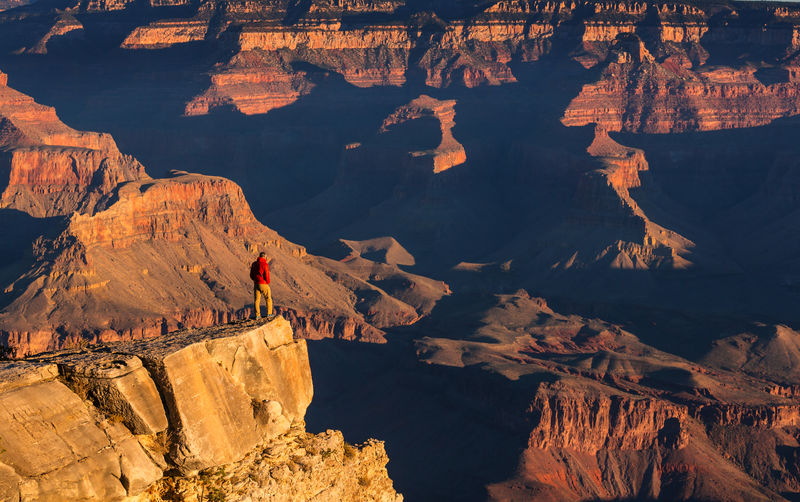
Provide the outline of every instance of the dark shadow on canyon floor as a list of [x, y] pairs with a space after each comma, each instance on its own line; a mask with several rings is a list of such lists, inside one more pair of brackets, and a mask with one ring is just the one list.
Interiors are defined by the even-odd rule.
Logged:
[[[347, 441], [360, 442], [372, 437], [384, 440], [390, 460], [388, 469], [397, 489], [410, 502], [451, 500], [456, 501], [473, 501], [486, 500], [485, 484], [506, 479], [513, 475], [519, 455], [526, 444], [525, 429], [520, 424], [524, 419], [524, 407], [519, 398], [533, 394], [519, 391], [522, 386], [534, 387], [535, 382], [512, 382], [477, 368], [453, 368], [429, 365], [418, 362], [408, 336], [394, 333], [386, 345], [356, 343], [328, 340], [309, 342], [309, 352], [316, 394], [306, 416], [308, 430], [318, 432], [333, 426], [342, 430]], [[504, 411], [519, 407], [517, 415], [505, 418]]]

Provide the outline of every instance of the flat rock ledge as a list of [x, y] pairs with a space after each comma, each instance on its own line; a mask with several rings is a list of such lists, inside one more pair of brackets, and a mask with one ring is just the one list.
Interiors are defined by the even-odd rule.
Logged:
[[[270, 322], [245, 321], [208, 328], [174, 332], [160, 338], [51, 353], [24, 360], [0, 362], [0, 501], [212, 500], [276, 500], [369, 500], [395, 502], [403, 498], [394, 491], [385, 467], [388, 460], [381, 442], [371, 441], [359, 448], [348, 445], [336, 430], [313, 436], [304, 430], [304, 415], [314, 393], [305, 339], [295, 340], [289, 323], [280, 316]], [[240, 481], [225, 472], [245, 473]]]

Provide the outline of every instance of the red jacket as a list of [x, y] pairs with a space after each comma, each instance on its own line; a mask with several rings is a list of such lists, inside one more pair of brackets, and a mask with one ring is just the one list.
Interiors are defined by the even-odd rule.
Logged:
[[265, 258], [259, 257], [251, 266], [250, 277], [254, 282], [256, 284], [270, 284], [270, 279], [269, 266]]

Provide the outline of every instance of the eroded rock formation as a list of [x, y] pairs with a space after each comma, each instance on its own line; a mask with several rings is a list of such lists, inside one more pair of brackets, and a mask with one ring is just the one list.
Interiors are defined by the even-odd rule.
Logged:
[[90, 207], [101, 197], [108, 194], [118, 183], [147, 177], [142, 166], [131, 157], [120, 154], [112, 137], [108, 134], [76, 131], [63, 124], [58, 118], [54, 109], [35, 103], [33, 99], [7, 86], [7, 76], [0, 73], [0, 147], [4, 153], [2, 161], [8, 174], [0, 200], [0, 206], [24, 212], [36, 218], [67, 215], [83, 207]]
[[700, 61], [683, 51], [657, 58], [650, 53], [643, 40], [636, 35], [630, 34], [615, 39], [608, 50], [601, 78], [598, 82], [585, 85], [578, 96], [569, 105], [562, 120], [565, 125], [574, 126], [596, 123], [608, 130], [659, 133], [751, 127], [767, 124], [778, 118], [798, 115], [798, 85], [791, 76], [794, 72], [793, 63], [787, 62], [784, 70], [785, 78], [772, 82], [759, 80], [759, 67], [747, 65], [739, 68], [703, 66]]
[[[182, 326], [206, 326], [248, 314], [247, 262], [262, 248], [271, 254], [278, 309], [302, 337], [383, 340], [383, 329], [413, 323], [420, 357], [429, 363], [454, 418], [477, 415], [464, 437], [481, 437], [490, 427], [507, 428], [517, 443], [490, 446], [491, 455], [521, 455], [517, 467], [483, 476], [493, 499], [587, 500], [621, 498], [776, 500], [800, 493], [798, 458], [798, 218], [796, 130], [800, 9], [791, 5], [590, 0], [574, 2], [494, 1], [488, 3], [373, 1], [90, 1], [64, 11], [29, 6], [0, 14], [0, 48], [10, 53], [8, 67], [28, 73], [26, 90], [49, 104], [69, 99], [39, 81], [65, 76], [77, 123], [100, 124], [161, 174], [155, 180], [102, 136], [63, 129], [52, 111], [11, 90], [5, 94], [0, 132], [10, 180], [1, 200], [23, 246], [0, 271], [6, 290], [0, 321], [8, 344], [22, 353], [91, 342], [152, 337]], [[208, 493], [209, 486], [233, 490], [296, 490], [318, 473], [361, 472], [336, 433], [310, 438], [294, 428], [263, 449], [199, 478], [166, 479], [148, 497]], [[130, 385], [140, 385], [149, 364], [119, 356], [126, 383], [111, 377], [87, 394], [110, 404], [102, 413], [123, 417], [134, 436], [160, 430], [171, 421], [168, 411], [118, 398]], [[274, 197], [254, 216], [237, 184], [210, 174], [231, 176], [249, 193]], [[244, 434], [207, 458], [234, 458], [253, 441]], [[520, 287], [535, 289], [575, 315], [563, 315], [527, 293], [506, 294]], [[316, 257], [259, 223], [258, 218], [318, 249]], [[446, 284], [405, 271], [442, 271], [454, 286], [454, 298]], [[170, 461], [191, 467], [207, 460], [188, 449]], [[87, 369], [62, 367], [64, 380], [88, 382]], [[72, 54], [61, 44], [73, 36], [85, 38]], [[251, 485], [249, 475], [264, 479], [270, 468], [269, 487]], [[330, 492], [346, 499], [349, 481]], [[303, 461], [293, 464], [297, 446], [306, 449]], [[204, 175], [167, 171], [188, 166]], [[70, 64], [83, 69], [80, 76], [66, 74]], [[255, 407], [256, 416], [271, 416], [268, 408]], [[446, 454], [463, 457], [460, 443]]]
[[601, 164], [601, 168], [587, 173], [581, 179], [578, 186], [571, 224], [590, 227], [605, 226], [622, 237], [607, 247], [595, 246], [585, 241], [576, 246], [580, 251], [555, 266], [561, 267], [586, 266], [598, 262], [620, 269], [647, 269], [663, 267], [675, 269], [686, 268], [690, 263], [687, 257], [694, 244], [684, 237], [651, 221], [631, 195], [631, 191], [641, 186], [640, 172], [649, 170], [643, 151], [623, 146], [611, 139], [606, 131], [598, 126], [592, 143], [586, 151]]
[[248, 115], [266, 113], [270, 110], [288, 105], [296, 101], [300, 96], [308, 94], [314, 86], [305, 76], [304, 72], [293, 71], [289, 64], [279, 55], [257, 49], [238, 54], [229, 62], [211, 75], [212, 87], [186, 104], [185, 115], [203, 115], [213, 109], [228, 106]]
[[433, 162], [433, 170], [435, 174], [459, 165], [466, 161], [466, 154], [463, 146], [453, 136], [452, 129], [455, 125], [455, 100], [441, 101], [426, 95], [422, 95], [407, 104], [397, 109], [382, 122], [381, 131], [385, 132], [394, 126], [423, 117], [431, 116], [438, 120], [441, 128], [441, 142], [436, 148], [430, 151], [413, 151], [408, 153], [413, 157], [431, 158]]
[[[697, 364], [648, 346], [631, 333], [602, 321], [558, 314], [542, 300], [521, 291], [515, 294], [497, 296], [492, 307], [464, 317], [461, 311], [437, 322], [452, 323], [469, 336], [458, 339], [424, 337], [417, 341], [418, 356], [433, 364], [465, 368], [474, 367], [508, 379], [508, 386], [495, 382], [495, 391], [505, 396], [497, 415], [514, 427], [526, 431], [526, 444], [515, 475], [505, 482], [489, 485], [490, 500], [583, 500], [628, 498], [646, 498], [672, 500], [777, 500], [781, 494], [798, 490], [797, 457], [793, 455], [799, 446], [794, 435], [800, 423], [800, 408], [792, 398], [773, 391], [776, 375], [767, 377], [751, 366], [750, 376], [721, 369], [718, 349], [708, 358], [717, 368]], [[782, 337], [786, 337], [785, 328], [778, 328]], [[436, 331], [435, 323], [426, 329]]]
[[[176, 171], [167, 179], [151, 179], [136, 160], [119, 153], [110, 135], [74, 131], [58, 120], [53, 109], [38, 105], [32, 99], [3, 85], [0, 89], [0, 115], [5, 125], [2, 141], [7, 153], [9, 180], [0, 200], [5, 208], [47, 221], [47, 232], [34, 236], [32, 242], [19, 242], [23, 248], [32, 247], [32, 257], [9, 266], [13, 277], [5, 286], [6, 304], [0, 314], [3, 346], [13, 355], [19, 356], [81, 343], [152, 337], [183, 326], [206, 326], [249, 315], [251, 298], [247, 269], [255, 251], [266, 250], [271, 258], [273, 294], [281, 311], [291, 320], [298, 332], [307, 337], [331, 336], [372, 341], [383, 341], [382, 328], [412, 323], [449, 289], [443, 283], [409, 275], [392, 264], [374, 264], [385, 276], [427, 283], [426, 293], [406, 303], [402, 288], [386, 285], [397, 297], [378, 286], [382, 276], [349, 271], [332, 260], [308, 255], [305, 248], [289, 242], [256, 220], [238, 185], [227, 179]], [[108, 304], [116, 305], [113, 313], [109, 313]]]
[[266, 324], [237, 323], [210, 329], [172, 333], [157, 340], [110, 345], [89, 350], [43, 355], [38, 359], [0, 363], [3, 424], [0, 458], [0, 490], [4, 500], [123, 500], [190, 500], [197, 496], [246, 497], [251, 500], [291, 500], [313, 496], [321, 500], [403, 500], [395, 493], [385, 468], [387, 458], [381, 442], [372, 441], [360, 448], [345, 443], [340, 432], [332, 431], [317, 435], [305, 433], [303, 418], [314, 393], [305, 341], [293, 339], [290, 324], [280, 317]]
[[[798, 113], [795, 52], [800, 43], [800, 17], [793, 7], [755, 9], [750, 6], [715, 5], [699, 6], [673, 2], [544, 2], [503, 0], [472, 9], [439, 6], [418, 12], [401, 2], [344, 4], [319, 1], [296, 7], [284, 1], [265, 4], [229, 1], [214, 2], [197, 7], [190, 18], [162, 19], [137, 27], [123, 38], [122, 47], [133, 50], [154, 49], [213, 40], [233, 49], [234, 57], [212, 69], [209, 89], [186, 104], [186, 114], [197, 115], [219, 106], [232, 106], [247, 114], [262, 113], [291, 103], [310, 90], [306, 71], [292, 68], [298, 64], [341, 75], [348, 82], [361, 88], [379, 85], [401, 86], [418, 71], [430, 87], [499, 85], [517, 82], [510, 63], [535, 61], [566, 39], [575, 47], [570, 56], [585, 68], [604, 66], [600, 81], [586, 84], [567, 109], [563, 119], [566, 125], [597, 123], [609, 130], [667, 132], [756, 126]], [[707, 64], [710, 47], [729, 47], [752, 43], [776, 54], [758, 63], [726, 66]], [[114, 10], [91, 4], [86, 10]]]

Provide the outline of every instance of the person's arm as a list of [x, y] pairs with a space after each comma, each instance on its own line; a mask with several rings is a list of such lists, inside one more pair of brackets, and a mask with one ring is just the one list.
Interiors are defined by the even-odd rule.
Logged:
[[270, 284], [270, 276], [269, 263], [265, 262], [265, 268], [264, 266], [265, 272], [264, 274], [265, 278], [266, 284]]

